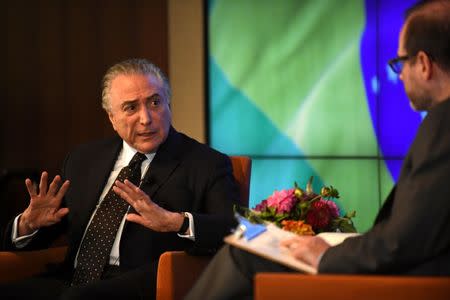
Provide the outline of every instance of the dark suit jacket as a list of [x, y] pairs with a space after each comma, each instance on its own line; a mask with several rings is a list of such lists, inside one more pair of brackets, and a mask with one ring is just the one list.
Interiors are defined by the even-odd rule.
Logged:
[[[148, 170], [141, 187], [155, 203], [170, 211], [189, 212], [193, 213], [195, 228], [195, 242], [180, 237], [175, 233], [158, 233], [132, 222], [126, 222], [120, 242], [120, 265], [123, 270], [132, 269], [158, 259], [160, 254], [168, 250], [187, 250], [212, 251], [221, 246], [223, 238], [234, 224], [232, 206], [239, 201], [238, 189], [232, 174], [231, 162], [228, 157], [178, 132], [171, 128], [167, 140], [161, 145]], [[72, 267], [83, 234], [122, 147], [122, 140], [118, 137], [80, 146], [66, 157], [63, 170], [63, 178], [70, 180], [71, 185], [63, 201], [70, 211], [67, 217], [61, 222], [53, 226], [41, 229], [26, 249], [46, 248], [61, 233], [66, 233], [69, 241], [69, 250], [66, 259], [66, 267]], [[10, 236], [11, 225], [5, 235]], [[7, 248], [14, 249], [10, 243]]]
[[382, 273], [436, 275], [450, 275], [450, 99], [430, 110], [420, 127], [415, 139], [403, 164], [400, 176], [396, 185], [389, 195], [377, 217], [373, 228], [363, 235], [359, 237], [348, 239], [340, 245], [331, 248], [325, 252], [319, 265], [319, 273]]

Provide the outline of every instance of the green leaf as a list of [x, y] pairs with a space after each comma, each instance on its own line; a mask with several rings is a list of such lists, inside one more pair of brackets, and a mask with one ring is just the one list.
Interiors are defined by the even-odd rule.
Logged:
[[306, 193], [308, 194], [312, 194], [313, 192], [312, 184], [313, 180], [313, 176], [311, 176], [307, 183], [306, 188]]
[[347, 214], [343, 217], [348, 218], [350, 219], [355, 217], [356, 215], [356, 211], [349, 211], [351, 212], [347, 212]]
[[353, 223], [351, 219], [343, 217], [344, 218], [340, 218], [336, 219], [338, 221], [337, 228], [338, 229], [342, 232], [351, 232], [349, 233], [357, 232], [356, 228], [355, 228]]

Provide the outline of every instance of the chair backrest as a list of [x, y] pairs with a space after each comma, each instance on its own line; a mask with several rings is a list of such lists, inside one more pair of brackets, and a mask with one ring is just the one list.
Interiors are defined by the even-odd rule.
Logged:
[[285, 300], [294, 299], [299, 299], [299, 295], [306, 299], [329, 299], [340, 300], [355, 299], [376, 300], [380, 299], [387, 300], [395, 300], [406, 299], [411, 300], [428, 299], [439, 300], [449, 299], [450, 291], [450, 277], [423, 277], [401, 276], [363, 275], [310, 275], [279, 273], [257, 273], [255, 279], [254, 285], [255, 289], [255, 300], [283, 299]]
[[230, 156], [231, 162], [232, 162], [233, 174], [239, 186], [240, 192], [240, 197], [241, 205], [248, 207], [249, 199], [249, 194], [251, 174], [251, 166], [252, 162], [250, 157], [244, 156]]

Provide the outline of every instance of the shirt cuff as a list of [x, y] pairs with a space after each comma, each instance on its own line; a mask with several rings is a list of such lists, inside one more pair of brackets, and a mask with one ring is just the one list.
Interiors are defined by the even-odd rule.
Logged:
[[188, 212], [186, 212], [185, 215], [187, 215], [189, 219], [189, 227], [187, 231], [187, 234], [178, 234], [179, 237], [190, 239], [190, 240], [195, 241], [195, 233], [194, 222], [192, 214]]
[[22, 214], [19, 214], [14, 220], [12, 227], [11, 238], [12, 242], [16, 248], [24, 248], [25, 246], [29, 244], [29, 243], [39, 230], [35, 230], [33, 233], [19, 237], [18, 236], [18, 223], [20, 218]]

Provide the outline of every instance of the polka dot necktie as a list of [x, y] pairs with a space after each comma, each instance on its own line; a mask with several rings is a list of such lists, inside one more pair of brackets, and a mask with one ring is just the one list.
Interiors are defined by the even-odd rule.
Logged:
[[[72, 282], [73, 285], [80, 285], [90, 283], [100, 279], [104, 268], [108, 262], [113, 243], [116, 237], [119, 226], [128, 208], [128, 203], [115, 193], [111, 187], [98, 208], [90, 224], [87, 229], [84, 239], [82, 240], [77, 259], [77, 264]], [[147, 159], [145, 155], [137, 152], [127, 166], [121, 169], [116, 179], [122, 182], [127, 179], [137, 185], [141, 178], [141, 163]]]

